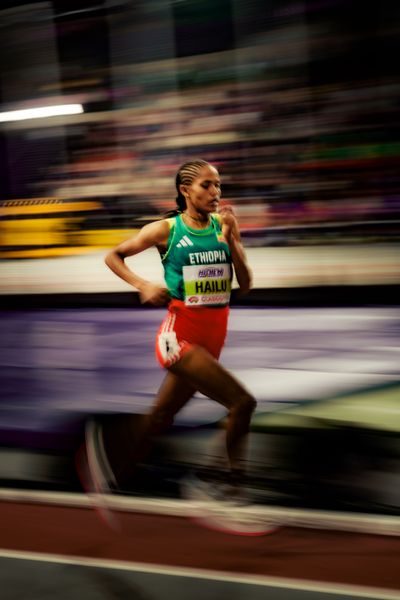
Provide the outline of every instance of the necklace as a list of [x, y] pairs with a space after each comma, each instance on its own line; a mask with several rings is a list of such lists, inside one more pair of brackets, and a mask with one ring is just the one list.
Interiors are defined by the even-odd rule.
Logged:
[[206, 226], [205, 227], [205, 228], [209, 226], [210, 222], [210, 220], [208, 216], [206, 222], [203, 220], [199, 218], [192, 217], [192, 216], [185, 212], [184, 213], [183, 211], [182, 216], [184, 215], [189, 218], [193, 221], [199, 223]]

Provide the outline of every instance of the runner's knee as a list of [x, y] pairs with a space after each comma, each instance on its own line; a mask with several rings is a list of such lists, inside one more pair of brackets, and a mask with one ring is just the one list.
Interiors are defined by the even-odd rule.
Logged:
[[237, 398], [231, 410], [232, 413], [236, 414], [240, 414], [251, 415], [254, 411], [256, 407], [257, 403], [255, 399], [252, 395], [247, 392], [242, 392], [244, 393]]
[[154, 434], [159, 433], [171, 427], [174, 421], [174, 415], [169, 412], [165, 410], [155, 410], [149, 417], [149, 425], [150, 433]]

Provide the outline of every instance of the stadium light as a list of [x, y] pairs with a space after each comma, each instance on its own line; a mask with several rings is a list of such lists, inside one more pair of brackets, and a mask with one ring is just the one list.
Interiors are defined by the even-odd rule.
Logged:
[[39, 118], [46, 118], [56, 116], [79, 114], [84, 112], [83, 106], [80, 104], [68, 104], [64, 105], [58, 105], [10, 111], [0, 113], [0, 122], [7, 122], [16, 121]]

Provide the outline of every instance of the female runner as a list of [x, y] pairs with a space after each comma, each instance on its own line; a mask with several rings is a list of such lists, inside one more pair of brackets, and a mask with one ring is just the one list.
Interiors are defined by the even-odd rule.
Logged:
[[[156, 355], [166, 374], [150, 413], [146, 416], [140, 432], [131, 437], [135, 451], [130, 457], [130, 468], [144, 456], [148, 442], [152, 436], [171, 425], [176, 414], [181, 410], [197, 391], [227, 408], [226, 432], [226, 450], [228, 461], [230, 482], [234, 485], [242, 479], [245, 442], [256, 401], [240, 382], [218, 362], [226, 338], [232, 275], [234, 270], [241, 292], [247, 292], [251, 286], [252, 277], [241, 241], [237, 220], [230, 206], [219, 209], [221, 186], [218, 170], [203, 159], [196, 159], [182, 165], [176, 175], [177, 209], [171, 216], [144, 226], [136, 237], [122, 243], [108, 253], [105, 262], [114, 273], [137, 289], [142, 303], [158, 306], [168, 305], [168, 312], [158, 332], [156, 340]], [[126, 258], [140, 253], [153, 246], [157, 247], [163, 265], [166, 287], [154, 284], [135, 273], [125, 263]], [[97, 468], [95, 445], [88, 437]], [[92, 434], [99, 440], [99, 434], [93, 430]], [[97, 489], [105, 488], [100, 484]]]

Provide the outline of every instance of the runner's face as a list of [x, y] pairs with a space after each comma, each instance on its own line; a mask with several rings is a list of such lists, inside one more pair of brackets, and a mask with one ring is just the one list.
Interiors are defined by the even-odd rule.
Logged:
[[198, 175], [189, 186], [185, 186], [187, 195], [186, 196], [187, 206], [192, 205], [198, 212], [207, 213], [211, 213], [217, 210], [221, 194], [221, 187], [220, 178], [217, 170], [210, 165], [208, 165], [201, 168]]

